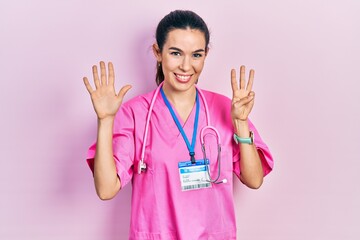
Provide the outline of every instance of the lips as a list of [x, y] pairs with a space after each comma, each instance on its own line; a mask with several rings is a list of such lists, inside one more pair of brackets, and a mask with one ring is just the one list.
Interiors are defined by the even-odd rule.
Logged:
[[190, 81], [192, 75], [187, 75], [175, 74], [175, 78], [178, 79], [176, 80], [182, 83], [186, 83]]

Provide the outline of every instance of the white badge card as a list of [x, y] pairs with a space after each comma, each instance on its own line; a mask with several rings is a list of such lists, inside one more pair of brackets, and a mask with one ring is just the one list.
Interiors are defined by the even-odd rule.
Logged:
[[[178, 163], [179, 171], [181, 186], [182, 191], [186, 191], [191, 190], [207, 188], [211, 187], [211, 183], [206, 180], [208, 180], [207, 171], [207, 167], [204, 160], [195, 160], [197, 161], [193, 164], [192, 165], [191, 161], [180, 162]], [[206, 160], [208, 165], [210, 160]]]

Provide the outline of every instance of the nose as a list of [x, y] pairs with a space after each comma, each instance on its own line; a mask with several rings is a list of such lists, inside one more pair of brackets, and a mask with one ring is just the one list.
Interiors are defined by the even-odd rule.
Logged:
[[189, 57], [185, 56], [182, 61], [181, 66], [180, 64], [180, 69], [185, 72], [188, 72], [191, 68], [191, 59]]

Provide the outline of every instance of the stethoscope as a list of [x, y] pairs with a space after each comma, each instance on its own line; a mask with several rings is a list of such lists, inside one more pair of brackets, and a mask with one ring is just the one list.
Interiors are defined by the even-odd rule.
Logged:
[[[207, 182], [216, 183], [214, 184], [226, 183], [228, 179], [224, 179], [218, 182], [221, 174], [221, 142], [219, 133], [217, 129], [210, 124], [210, 119], [208, 107], [206, 100], [201, 90], [196, 87], [199, 94], [205, 107], [206, 118], [207, 122], [207, 126], [203, 127], [200, 132], [200, 137], [201, 147], [203, 154], [204, 160], [208, 158], [206, 157], [205, 142], [205, 130], [209, 133], [209, 129], [214, 134], [217, 140], [217, 149], [218, 153], [217, 155], [218, 169], [218, 173], [216, 179], [212, 179], [210, 175], [210, 168], [208, 164], [208, 161], [204, 161], [208, 176]], [[145, 160], [145, 150], [148, 132], [150, 120], [155, 102], [158, 95], [163, 84], [162, 82], [155, 91], [151, 101], [146, 120], [145, 129], [143, 139], [143, 143], [141, 153], [141, 159], [138, 164], [138, 175], [146, 171], [147, 167]]]

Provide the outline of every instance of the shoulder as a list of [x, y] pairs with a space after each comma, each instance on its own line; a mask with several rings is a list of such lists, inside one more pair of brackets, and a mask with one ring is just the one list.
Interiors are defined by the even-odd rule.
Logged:
[[208, 110], [213, 120], [212, 121], [213, 124], [222, 124], [226, 125], [230, 122], [231, 124], [231, 99], [228, 97], [221, 94], [206, 90], [202, 90], [200, 89], [205, 99]]
[[138, 111], [145, 110], [147, 111], [150, 105], [152, 98], [154, 94], [155, 90], [150, 91], [150, 92], [140, 95], [134, 97], [124, 103], [123, 103], [121, 107], [129, 110]]
[[223, 107], [228, 105], [231, 106], [231, 99], [228, 97], [224, 95], [210, 91], [206, 90], [200, 89], [204, 96], [209, 106], [209, 108], [214, 105], [216, 106], [220, 106], [219, 105]]
[[150, 105], [151, 100], [155, 90], [152, 91], [141, 95], [139, 95], [134, 97], [127, 101], [122, 104], [118, 111], [116, 115], [116, 120], [119, 121], [119, 120], [124, 121], [124, 119], [126, 119], [131, 122], [135, 120], [135, 118], [140, 119], [145, 119]]
[[208, 110], [213, 120], [212, 121], [213, 124], [218, 124], [218, 123], [227, 125], [230, 121], [231, 124], [231, 99], [228, 97], [221, 94], [205, 90], [201, 90], [205, 99]]

